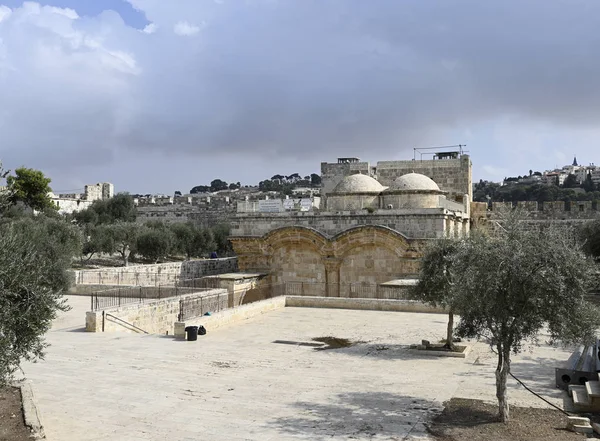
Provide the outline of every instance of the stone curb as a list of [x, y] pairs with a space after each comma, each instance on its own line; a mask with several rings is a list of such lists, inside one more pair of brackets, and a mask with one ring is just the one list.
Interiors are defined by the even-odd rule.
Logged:
[[35, 402], [33, 391], [30, 381], [21, 381], [15, 386], [20, 387], [22, 400], [22, 405], [25, 424], [31, 431], [34, 438], [38, 440], [47, 440], [44, 431], [41, 416]]

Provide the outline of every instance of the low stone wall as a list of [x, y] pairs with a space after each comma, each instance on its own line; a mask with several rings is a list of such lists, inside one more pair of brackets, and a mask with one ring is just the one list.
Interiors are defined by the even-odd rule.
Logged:
[[110, 285], [128, 285], [151, 286], [174, 283], [179, 280], [192, 279], [210, 275], [237, 272], [238, 268], [237, 257], [215, 259], [205, 259], [149, 265], [137, 265], [125, 267], [107, 268], [95, 270], [83, 270], [75, 271], [75, 284]]
[[417, 301], [405, 300], [372, 299], [356, 298], [328, 297], [293, 296], [286, 296], [285, 307], [303, 307], [324, 308], [343, 309], [366, 310], [392, 311], [403, 312], [428, 313], [448, 313], [445, 309], [433, 307]]
[[202, 325], [209, 331], [241, 321], [249, 319], [274, 310], [286, 307], [286, 296], [280, 296], [269, 299], [259, 301], [229, 309], [208, 316], [204, 316], [182, 322], [176, 322], [174, 326], [174, 333], [175, 337], [184, 338], [185, 334], [185, 327], [192, 325]]
[[227, 308], [227, 289], [215, 289], [197, 293], [189, 294], [178, 297], [172, 297], [140, 303], [131, 304], [119, 307], [106, 309], [101, 311], [90, 311], [86, 313], [86, 332], [120, 332], [141, 333], [140, 329], [151, 334], [164, 334], [173, 332], [173, 323], [177, 322], [180, 309], [180, 299], [193, 299], [221, 294]]

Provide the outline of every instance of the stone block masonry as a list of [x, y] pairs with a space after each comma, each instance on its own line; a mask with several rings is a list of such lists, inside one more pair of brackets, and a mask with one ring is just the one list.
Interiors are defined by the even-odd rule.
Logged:
[[120, 307], [107, 309], [100, 311], [87, 311], [86, 316], [86, 332], [118, 332], [141, 333], [140, 329], [151, 334], [164, 334], [173, 332], [173, 324], [179, 320], [180, 306], [180, 301], [191, 300], [208, 297], [212, 299], [217, 298], [222, 304], [218, 307], [226, 310], [228, 303], [228, 294], [226, 289], [215, 289], [182, 296], [156, 300], [139, 304], [131, 304]]
[[107, 268], [96, 270], [83, 270], [75, 271], [75, 278], [76, 284], [119, 285], [152, 286], [174, 283], [181, 280], [193, 279], [211, 275], [238, 272], [237, 256], [232, 258], [208, 259], [202, 259], [152, 265], [137, 265], [125, 267]]
[[321, 171], [322, 183], [321, 190], [322, 204], [325, 204], [327, 196], [344, 177], [353, 174], [360, 173], [374, 177], [384, 186], [389, 186], [397, 177], [414, 172], [427, 176], [436, 182], [441, 190], [449, 192], [448, 199], [462, 201], [465, 194], [469, 195], [469, 201], [472, 201], [472, 165], [469, 155], [463, 155], [456, 159], [428, 160], [378, 161], [376, 166], [370, 166], [368, 162], [342, 163], [321, 163]]

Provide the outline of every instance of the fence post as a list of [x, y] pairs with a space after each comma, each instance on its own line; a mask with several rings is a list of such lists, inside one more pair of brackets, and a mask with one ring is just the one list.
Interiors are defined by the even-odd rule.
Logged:
[[117, 292], [118, 301], [118, 305], [120, 308], [121, 304], [121, 294], [120, 287]]
[[140, 302], [141, 304], [142, 302], [142, 287], [140, 286], [139, 296]]
[[303, 297], [305, 293], [304, 290], [304, 282], [301, 282], [301, 294]]
[[90, 298], [91, 298], [91, 303], [90, 310], [93, 311], [94, 311], [94, 294], [92, 294]]

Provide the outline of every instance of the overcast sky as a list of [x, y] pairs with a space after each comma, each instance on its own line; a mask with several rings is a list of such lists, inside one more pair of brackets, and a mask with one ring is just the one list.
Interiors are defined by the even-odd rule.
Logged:
[[219, 179], [250, 184], [277, 174], [320, 172], [321, 161], [334, 162], [338, 156], [357, 156], [365, 160], [413, 159], [413, 148], [466, 143], [474, 164], [474, 179], [500, 180], [504, 177], [570, 164], [575, 153], [580, 163], [600, 162], [600, 0], [431, 0], [49, 0], [42, 3], [0, 0], [0, 158], [8, 169], [24, 165], [42, 170], [51, 177], [54, 191], [81, 190], [86, 183], [113, 182], [118, 192], [169, 193]]

